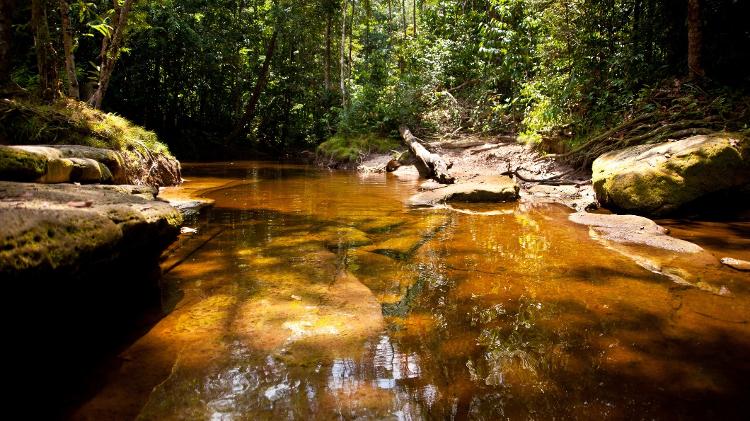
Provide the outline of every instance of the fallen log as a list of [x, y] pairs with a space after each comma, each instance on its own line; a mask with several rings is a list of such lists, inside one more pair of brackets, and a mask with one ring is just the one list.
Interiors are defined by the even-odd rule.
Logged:
[[442, 157], [434, 153], [430, 153], [415, 137], [406, 126], [401, 126], [399, 130], [406, 145], [415, 157], [415, 165], [421, 177], [425, 178], [432, 179], [442, 184], [453, 184], [456, 178], [448, 173], [450, 166]]

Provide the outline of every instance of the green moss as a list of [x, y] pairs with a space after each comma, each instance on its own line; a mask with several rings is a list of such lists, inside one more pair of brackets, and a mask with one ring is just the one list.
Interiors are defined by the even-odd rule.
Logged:
[[357, 135], [348, 137], [337, 135], [325, 141], [317, 147], [317, 156], [330, 159], [340, 162], [357, 162], [363, 157], [373, 153], [386, 153], [391, 150], [399, 148], [400, 144], [397, 140], [390, 138], [383, 137], [373, 134]]
[[0, 146], [0, 174], [4, 179], [18, 181], [33, 181], [41, 177], [46, 171], [46, 158], [36, 154], [10, 148]]
[[168, 148], [158, 140], [156, 134], [130, 122], [122, 117], [94, 109], [81, 102], [70, 100], [62, 100], [52, 104], [40, 104], [23, 99], [13, 99], [0, 102], [0, 137], [4, 137], [12, 144], [67, 144], [89, 146], [124, 151], [135, 150], [144, 152], [169, 154]]

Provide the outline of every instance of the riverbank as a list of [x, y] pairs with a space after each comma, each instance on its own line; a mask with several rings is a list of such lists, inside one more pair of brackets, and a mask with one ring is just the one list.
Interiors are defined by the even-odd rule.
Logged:
[[[587, 171], [579, 171], [568, 165], [547, 157], [532, 146], [519, 142], [514, 138], [471, 135], [464, 135], [424, 143], [431, 151], [438, 154], [452, 164], [451, 172], [456, 178], [456, 183], [467, 183], [498, 176], [509, 171], [518, 171], [524, 178], [540, 180], [565, 177], [565, 182], [556, 181], [549, 184], [525, 181], [516, 177], [521, 202], [534, 202], [560, 203], [576, 210], [593, 209], [597, 207], [595, 195], [591, 183], [591, 173]], [[357, 170], [362, 173], [385, 172], [387, 164], [393, 159], [393, 154], [370, 154], [358, 165]], [[394, 176], [404, 178], [418, 178], [419, 174], [412, 165], [402, 164], [398, 169], [392, 172]]]

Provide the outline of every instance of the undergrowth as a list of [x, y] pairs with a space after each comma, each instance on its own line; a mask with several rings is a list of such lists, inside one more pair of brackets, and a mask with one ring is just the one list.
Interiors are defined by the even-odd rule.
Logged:
[[0, 138], [11, 144], [70, 144], [112, 149], [120, 151], [146, 150], [151, 153], [157, 153], [171, 156], [166, 145], [160, 142], [156, 134], [132, 123], [123, 117], [94, 109], [81, 102], [67, 99], [50, 104], [41, 104], [25, 99], [0, 99]]
[[364, 135], [352, 135], [348, 136], [340, 135], [335, 135], [319, 145], [318, 146], [316, 152], [319, 159], [331, 161], [335, 163], [354, 163], [359, 162], [372, 153], [386, 153], [392, 150], [400, 148], [400, 143], [395, 139], [379, 136], [375, 134], [366, 134]]
[[588, 167], [599, 156], [610, 151], [636, 145], [683, 139], [690, 136], [725, 131], [750, 135], [750, 94], [729, 90], [722, 87], [704, 88], [696, 84], [684, 83], [679, 80], [671, 80], [642, 90], [631, 109], [623, 112], [608, 125], [594, 129], [587, 129], [583, 126], [563, 128], [550, 131], [544, 135], [558, 137], [557, 142], [564, 143], [568, 151], [555, 156], [577, 167]]

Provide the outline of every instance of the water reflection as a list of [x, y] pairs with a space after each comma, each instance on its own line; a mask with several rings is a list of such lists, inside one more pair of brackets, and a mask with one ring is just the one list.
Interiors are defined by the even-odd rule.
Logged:
[[402, 181], [385, 175], [362, 177], [351, 174], [264, 164], [238, 164], [228, 171], [219, 166], [188, 167], [188, 173], [227, 177], [232, 183], [206, 194], [217, 202], [201, 229], [222, 228], [221, 233], [172, 270], [163, 282], [181, 295], [173, 311], [122, 355], [125, 362], [101, 391], [75, 413], [81, 419], [355, 419], [523, 419], [740, 418], [748, 412], [743, 402], [750, 385], [750, 321], [750, 275], [721, 268], [706, 268], [663, 255], [717, 285], [726, 285], [734, 294], [723, 297], [646, 270], [624, 254], [591, 239], [586, 228], [568, 222], [566, 208], [528, 204], [412, 211], [401, 204], [416, 189], [415, 181]]

